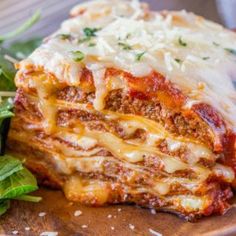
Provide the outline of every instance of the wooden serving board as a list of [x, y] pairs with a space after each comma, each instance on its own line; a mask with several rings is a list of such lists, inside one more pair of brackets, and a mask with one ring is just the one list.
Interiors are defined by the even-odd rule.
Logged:
[[[236, 209], [232, 208], [223, 216], [218, 216], [206, 217], [195, 223], [186, 222], [173, 215], [166, 213], [159, 213], [153, 214], [150, 210], [128, 205], [121, 205], [93, 208], [82, 206], [78, 204], [68, 202], [65, 198], [62, 192], [45, 189], [41, 189], [35, 193], [44, 198], [40, 203], [18, 202], [12, 202], [11, 208], [5, 215], [0, 218], [0, 235], [14, 235], [33, 236], [38, 236], [43, 232], [49, 231], [52, 232], [58, 232], [58, 236], [131, 236], [135, 235], [146, 236], [156, 236], [149, 231], [151, 229], [165, 236], [193, 236], [197, 235], [206, 236], [236, 236]], [[79, 210], [83, 213], [79, 216], [74, 216], [75, 211]], [[39, 213], [43, 212], [47, 215], [39, 217]], [[27, 232], [27, 227], [31, 228]]]

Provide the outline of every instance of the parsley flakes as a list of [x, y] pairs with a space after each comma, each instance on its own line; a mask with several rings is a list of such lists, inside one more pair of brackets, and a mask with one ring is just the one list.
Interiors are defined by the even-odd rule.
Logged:
[[213, 45], [217, 47], [221, 45], [220, 44], [215, 42], [212, 42]]
[[92, 40], [90, 39], [97, 36], [96, 33], [98, 31], [102, 29], [100, 28], [91, 28], [87, 27], [83, 29], [83, 32], [85, 37], [82, 38], [78, 40], [78, 43], [82, 43]]
[[85, 37], [80, 39], [79, 38], [78, 43], [83, 43], [89, 41], [90, 41], [91, 38], [89, 37]]
[[73, 58], [73, 60], [77, 62], [79, 62], [83, 60], [85, 56], [83, 52], [79, 51], [73, 51], [72, 53], [71, 51]]
[[90, 43], [89, 42], [88, 47], [93, 47], [97, 45], [94, 43]]
[[129, 33], [126, 35], [126, 39], [130, 38], [131, 37], [131, 33]]
[[[230, 48], [224, 48], [225, 52], [226, 50], [227, 52], [232, 54], [236, 56], [236, 49]], [[220, 43], [212, 42], [214, 46], [218, 47], [221, 45], [219, 44]]]
[[181, 64], [182, 62], [182, 60], [178, 58], [173, 59], [178, 63]]
[[225, 50], [226, 51], [236, 56], [236, 49], [228, 48], [224, 48]]
[[121, 42], [119, 42], [118, 45], [120, 46], [125, 50], [132, 50], [132, 47], [128, 44]]
[[62, 40], [64, 40], [71, 39], [71, 35], [69, 34], [59, 34], [58, 37]]
[[83, 29], [84, 35], [89, 38], [94, 37], [96, 37], [96, 32], [100, 30], [100, 28], [91, 28], [87, 27]]
[[184, 46], [182, 47], [187, 47], [187, 43], [183, 41], [181, 37], [179, 37], [178, 41], [179, 45]]
[[146, 52], [145, 51], [137, 54], [136, 53], [135, 59], [136, 61], [140, 61]]

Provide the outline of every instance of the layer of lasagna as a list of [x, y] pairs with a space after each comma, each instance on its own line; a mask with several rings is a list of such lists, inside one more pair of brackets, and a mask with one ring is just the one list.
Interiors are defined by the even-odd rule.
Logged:
[[150, 208], [177, 213], [190, 220], [194, 218], [215, 213], [224, 213], [229, 207], [229, 200], [232, 196], [232, 187], [236, 186], [235, 177], [236, 169], [235, 138], [236, 118], [234, 81], [236, 77], [236, 34], [225, 29], [219, 25], [188, 12], [151, 12], [146, 5], [137, 1], [115, 0], [88, 1], [71, 10], [71, 18], [62, 23], [61, 28], [45, 40], [43, 44], [30, 56], [17, 65], [18, 71], [15, 81], [18, 88], [15, 100], [15, 116], [12, 121], [8, 139], [8, 150], [24, 160], [25, 164], [37, 175], [42, 184], [62, 189], [69, 200], [97, 206], [112, 203], [133, 203]]

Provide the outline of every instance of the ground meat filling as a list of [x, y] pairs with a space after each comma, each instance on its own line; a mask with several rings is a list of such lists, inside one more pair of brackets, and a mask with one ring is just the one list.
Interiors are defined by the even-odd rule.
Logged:
[[66, 87], [61, 90], [58, 91], [56, 95], [57, 99], [66, 101], [70, 102], [79, 103], [92, 103], [95, 97], [95, 93], [93, 92], [87, 92], [87, 93], [80, 89], [76, 87], [72, 86], [68, 87]]
[[167, 130], [177, 135], [180, 135], [192, 138], [193, 137], [205, 143], [212, 147], [212, 137], [209, 133], [209, 128], [203, 121], [196, 117], [192, 116], [185, 117], [180, 113], [176, 113], [175, 111], [168, 109], [162, 104], [157, 101], [153, 100], [145, 100], [134, 97], [132, 97], [128, 94], [121, 91], [123, 90], [114, 90], [107, 96], [106, 101], [106, 105], [105, 109], [117, 112], [128, 114], [133, 114], [143, 116], [161, 123]]
[[[208, 145], [210, 147], [212, 147], [213, 139], [210, 129], [203, 121], [196, 116], [190, 115], [184, 116], [179, 112], [174, 111], [167, 108], [162, 104], [157, 101], [141, 99], [138, 97], [133, 97], [121, 90], [114, 90], [108, 94], [105, 100], [105, 109], [125, 114], [130, 114], [139, 115], [161, 123], [165, 128], [165, 129], [174, 134], [197, 139]], [[56, 97], [60, 100], [76, 103], [85, 103], [92, 104], [95, 96], [93, 92], [85, 92], [78, 88], [74, 87], [66, 87], [56, 93]], [[58, 111], [59, 123], [62, 123], [66, 121], [68, 116], [72, 116], [80, 121], [103, 120], [105, 119], [98, 113], [92, 114], [84, 111], [72, 109], [68, 111]], [[18, 96], [16, 100], [18, 106], [16, 108], [18, 112], [28, 112], [30, 116], [29, 110], [33, 110], [35, 115], [41, 118], [42, 116], [32, 103], [28, 102], [26, 97], [24, 97], [22, 90], [18, 91]], [[104, 126], [102, 130], [105, 130]], [[121, 134], [121, 131], [117, 132]], [[99, 126], [102, 127], [101, 123]]]
[[[147, 137], [147, 132], [143, 129], [137, 129], [131, 133], [126, 133], [124, 129], [119, 124], [119, 120], [107, 120], [105, 116], [101, 113], [96, 111], [92, 113], [84, 110], [72, 109], [64, 109], [60, 108], [57, 113], [56, 122], [57, 126], [73, 128], [80, 123], [81, 123], [90, 130], [106, 132], [112, 133], [120, 138], [131, 142], [140, 143], [144, 143]], [[26, 96], [21, 92], [18, 97], [17, 103], [16, 110], [18, 114], [18, 119], [22, 119], [19, 123], [27, 129], [32, 129], [35, 127], [30, 124], [31, 117], [34, 124], [35, 118], [30, 116], [36, 108], [36, 104], [31, 101], [31, 98]], [[188, 158], [188, 151], [186, 147], [182, 146], [178, 149], [174, 151], [169, 151], [165, 138], [156, 143], [156, 147], [163, 153], [173, 156], [178, 156], [182, 161], [187, 162]], [[146, 104], [146, 111], [143, 105], [143, 111], [147, 116], [149, 111], [152, 116], [157, 115], [154, 111], [154, 105], [153, 105], [153, 109], [149, 109], [148, 104], [145, 100]], [[133, 110], [126, 110], [126, 112], [133, 113], [139, 111]], [[136, 106], [126, 106], [129, 108], [135, 108]], [[205, 165], [207, 160], [205, 162], [203, 158], [203, 165]], [[206, 167], [208, 166], [213, 163], [207, 163]], [[136, 102], [140, 105], [141, 103]], [[74, 91], [72, 94], [74, 95]], [[25, 120], [23, 119], [28, 118]], [[116, 100], [119, 101], [119, 99]], [[151, 103], [150, 104], [155, 104]]]

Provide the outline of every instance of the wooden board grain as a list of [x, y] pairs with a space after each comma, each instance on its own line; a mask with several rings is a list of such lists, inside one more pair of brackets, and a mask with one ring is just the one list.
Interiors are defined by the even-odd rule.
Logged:
[[[43, 197], [43, 201], [37, 204], [25, 202], [13, 202], [10, 210], [4, 216], [0, 218], [0, 235], [13, 235], [12, 231], [18, 231], [17, 235], [32, 236], [39, 236], [42, 232], [49, 231], [58, 232], [58, 236], [132, 236], [136, 235], [141, 236], [153, 236], [148, 229], [152, 229], [160, 233], [164, 236], [217, 236], [230, 236], [236, 235], [236, 209], [232, 208], [223, 216], [214, 216], [204, 218], [195, 223], [186, 222], [171, 214], [163, 213], [152, 214], [149, 210], [133, 206], [123, 205], [111, 206], [96, 208], [85, 207], [78, 204], [72, 204], [66, 200], [61, 192], [47, 189], [41, 189], [36, 194]], [[82, 211], [82, 215], [75, 217], [74, 213], [78, 210]], [[42, 217], [38, 216], [41, 211], [47, 214]], [[30, 227], [29, 231], [24, 230], [26, 227]], [[83, 225], [89, 226], [83, 229]], [[134, 228], [132, 231], [132, 224]]]

